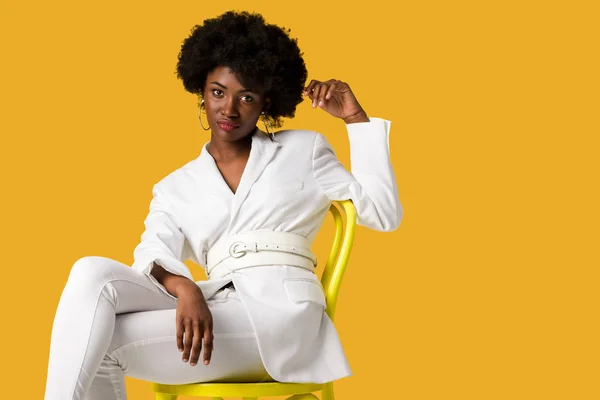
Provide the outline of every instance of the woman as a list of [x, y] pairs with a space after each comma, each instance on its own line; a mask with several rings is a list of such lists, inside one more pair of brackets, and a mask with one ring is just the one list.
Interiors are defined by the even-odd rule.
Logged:
[[[125, 399], [124, 375], [167, 384], [215, 381], [247, 381], [328, 382], [351, 374], [334, 326], [324, 311], [326, 299], [314, 270], [316, 261], [310, 247], [332, 201], [351, 198], [357, 210], [359, 224], [381, 231], [391, 231], [399, 225], [402, 212], [388, 150], [389, 121], [368, 117], [346, 83], [335, 80], [306, 82], [307, 71], [295, 39], [290, 38], [287, 30], [266, 23], [259, 14], [229, 12], [195, 27], [183, 44], [176, 70], [186, 89], [201, 96], [200, 124], [212, 134], [198, 157], [168, 175], [155, 185], [140, 244], [135, 248], [132, 268], [105, 257], [84, 257], [74, 264], [57, 310], [53, 328], [46, 393], [46, 400], [83, 399]], [[351, 147], [352, 174], [343, 167], [323, 135], [311, 131], [287, 130], [266, 134], [255, 126], [261, 118], [267, 127], [280, 127], [282, 117], [291, 117], [305, 95], [317, 106], [346, 123]], [[190, 259], [205, 268], [209, 280], [195, 283], [184, 261]]]

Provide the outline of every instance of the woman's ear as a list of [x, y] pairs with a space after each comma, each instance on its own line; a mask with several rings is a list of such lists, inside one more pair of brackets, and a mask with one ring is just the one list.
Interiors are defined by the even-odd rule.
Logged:
[[268, 111], [271, 105], [271, 102], [269, 98], [265, 98], [265, 102], [262, 109], [262, 112], [266, 113], [264, 114], [268, 113]]

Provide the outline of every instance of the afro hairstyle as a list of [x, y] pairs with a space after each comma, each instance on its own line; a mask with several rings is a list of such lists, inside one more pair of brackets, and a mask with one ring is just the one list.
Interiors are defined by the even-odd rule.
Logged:
[[208, 73], [218, 66], [228, 67], [239, 76], [244, 85], [250, 86], [257, 84], [264, 88], [266, 97], [270, 98], [270, 105], [267, 116], [273, 126], [279, 128], [282, 124], [282, 117], [294, 118], [296, 107], [303, 99], [302, 94], [307, 77], [307, 69], [296, 39], [289, 36], [290, 29], [266, 23], [263, 16], [256, 13], [229, 11], [219, 16], [204, 20], [202, 25], [195, 25], [191, 30], [191, 34], [183, 41], [177, 64], [177, 77], [182, 80], [185, 89], [189, 92], [204, 97], [204, 87]]

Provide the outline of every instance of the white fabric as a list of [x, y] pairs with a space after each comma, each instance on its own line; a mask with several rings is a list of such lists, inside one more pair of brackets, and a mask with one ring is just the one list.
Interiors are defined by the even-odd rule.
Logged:
[[[199, 156], [168, 175], [155, 185], [142, 241], [135, 249], [133, 268], [149, 275], [154, 261], [170, 272], [191, 278], [190, 272], [183, 261], [189, 259], [205, 268], [207, 251], [221, 238], [253, 231], [290, 232], [304, 237], [312, 244], [333, 200], [351, 199], [356, 207], [358, 224], [380, 231], [392, 231], [400, 224], [402, 213], [394, 172], [389, 157], [389, 121], [371, 117], [369, 122], [346, 125], [350, 144], [352, 174], [342, 165], [324, 136], [314, 131], [286, 130], [277, 133], [274, 142], [257, 129], [252, 138], [252, 146], [248, 161], [235, 194], [228, 187], [207, 149], [207, 142]], [[269, 374], [278, 381], [322, 383], [349, 376], [351, 372], [334, 326], [324, 311], [324, 297], [318, 277], [312, 272], [300, 268], [269, 265], [236, 271], [222, 278], [196, 282], [207, 298], [226, 284], [233, 281], [255, 330], [262, 359]]]
[[159, 290], [149, 277], [116, 261], [102, 257], [84, 257], [74, 264], [59, 304], [53, 327], [45, 400], [83, 399], [88, 400], [126, 400], [124, 375], [150, 381], [171, 384], [217, 381], [225, 382], [262, 381], [272, 380], [264, 368], [257, 345], [254, 330], [242, 303], [234, 290], [229, 287], [217, 292], [206, 301], [213, 316], [214, 349], [211, 362], [207, 367], [202, 364], [203, 351], [196, 367], [184, 362], [176, 344], [175, 310], [177, 302]]
[[[207, 252], [219, 239], [254, 231], [288, 232], [305, 237], [308, 243], [312, 243], [333, 201], [351, 199], [357, 209], [358, 224], [380, 231], [391, 231], [397, 228], [403, 215], [389, 153], [389, 121], [371, 117], [370, 122], [347, 125], [353, 173], [346, 170], [323, 135], [314, 131], [294, 130], [279, 131], [274, 143], [258, 129], [253, 135], [250, 155], [236, 193], [230, 192], [205, 144], [199, 156], [168, 175], [153, 187], [153, 196], [141, 241], [134, 251], [134, 262], [130, 271], [113, 274], [114, 262], [84, 263], [92, 271], [82, 279], [86, 284], [67, 284], [57, 311], [53, 331], [46, 399], [82, 399], [88, 383], [95, 379], [106, 379], [107, 371], [116, 371], [103, 365], [104, 356], [112, 354], [111, 345], [123, 313], [134, 312], [129, 317], [137, 323], [123, 325], [123, 336], [139, 330], [152, 334], [153, 318], [174, 307], [176, 301], [150, 274], [154, 262], [171, 272], [193, 279], [184, 261], [189, 259], [205, 268]], [[311, 270], [285, 265], [266, 265], [234, 271], [219, 278], [196, 282], [208, 300], [233, 281], [246, 317], [214, 312], [215, 324], [232, 325], [233, 330], [251, 327], [262, 364], [271, 378], [284, 382], [326, 382], [349, 376], [351, 372], [334, 325], [325, 313], [325, 298], [318, 278]], [[160, 382], [170, 380], [172, 364], [163, 360], [179, 357], [173, 341], [155, 356], [144, 346], [130, 346], [130, 351], [121, 354], [115, 363], [124, 367], [147, 357], [147, 367], [154, 372], [146, 374], [134, 368], [125, 368], [125, 373]], [[194, 380], [227, 378], [239, 373], [241, 365], [246, 371], [261, 373], [256, 360], [243, 356], [240, 362], [236, 344], [231, 344], [233, 353], [217, 342], [213, 356], [220, 360], [218, 373], [194, 376]], [[174, 316], [164, 319], [164, 329], [175, 329]], [[117, 372], [111, 379], [120, 388], [121, 375]], [[123, 274], [136, 277], [131, 285], [128, 278], [118, 278]], [[142, 319], [146, 312], [157, 313]], [[149, 348], [156, 338], [146, 341]], [[192, 371], [203, 371], [201, 364]]]
[[267, 231], [250, 231], [243, 234], [223, 237], [211, 247], [207, 254], [206, 269], [209, 280], [219, 279], [224, 277], [233, 270], [251, 267], [270, 265], [287, 265], [301, 267], [313, 272], [318, 261], [310, 248], [311, 244], [306, 238], [292, 233]]

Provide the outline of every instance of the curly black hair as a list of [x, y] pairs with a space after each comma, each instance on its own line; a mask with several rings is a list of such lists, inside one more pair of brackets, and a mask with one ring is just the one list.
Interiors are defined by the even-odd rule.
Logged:
[[266, 23], [264, 17], [257, 13], [229, 11], [219, 16], [204, 20], [202, 25], [195, 25], [191, 30], [191, 35], [183, 41], [177, 64], [177, 77], [182, 80], [185, 88], [188, 92], [204, 97], [204, 85], [209, 72], [219, 66], [228, 67], [235, 73], [239, 75], [244, 85], [258, 84], [264, 87], [265, 96], [272, 100], [267, 116], [274, 127], [282, 126], [282, 117], [294, 118], [296, 107], [302, 100], [302, 93], [307, 77], [307, 70], [300, 50], [297, 44], [297, 39], [289, 37], [290, 29]]

